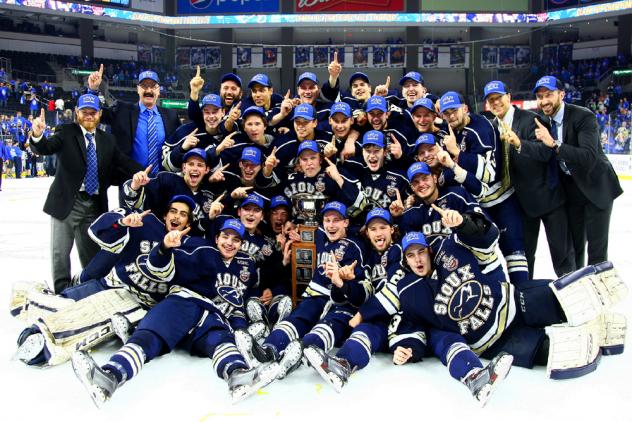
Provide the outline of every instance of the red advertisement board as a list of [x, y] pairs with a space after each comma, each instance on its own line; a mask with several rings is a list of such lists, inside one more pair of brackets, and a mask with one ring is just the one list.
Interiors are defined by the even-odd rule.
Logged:
[[295, 10], [299, 13], [309, 13], [318, 12], [322, 13], [333, 12], [402, 12], [404, 9], [404, 0], [295, 0]]

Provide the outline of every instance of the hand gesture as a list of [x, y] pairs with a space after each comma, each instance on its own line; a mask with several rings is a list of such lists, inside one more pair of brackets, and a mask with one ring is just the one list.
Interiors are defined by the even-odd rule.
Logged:
[[263, 292], [261, 297], [259, 298], [261, 302], [263, 305], [267, 305], [269, 304], [273, 297], [271, 290], [268, 288], [266, 288]]
[[390, 135], [391, 139], [391, 143], [388, 146], [388, 150], [393, 157], [393, 158], [398, 159], [402, 157], [403, 153], [403, 151], [400, 143], [392, 133]]
[[104, 69], [104, 65], [102, 64], [101, 63], [99, 70], [96, 71], [90, 74], [88, 78], [88, 85], [89, 89], [93, 91], [98, 91], [99, 87], [102, 82], [103, 73]]
[[137, 172], [133, 176], [131, 184], [131, 189], [135, 191], [148, 184], [151, 180], [149, 176], [153, 165], [149, 165], [145, 170]]
[[230, 148], [234, 146], [235, 142], [232, 137], [238, 133], [236, 132], [231, 132], [230, 134], [223, 138], [223, 139], [217, 146], [215, 151], [216, 155], [218, 155], [224, 150]]
[[335, 135], [333, 135], [331, 141], [324, 147], [323, 152], [324, 156], [328, 158], [330, 158], [336, 155], [338, 151], [336, 147], [336, 139]]
[[364, 126], [367, 122], [367, 115], [365, 111], [360, 109], [357, 109], [353, 111], [353, 115], [355, 122], [357, 126]]
[[191, 227], [189, 226], [181, 231], [178, 230], [170, 231], [166, 234], [163, 240], [163, 245], [164, 243], [165, 248], [172, 248], [179, 247], [181, 244], [182, 237], [190, 231]]
[[224, 208], [224, 206], [221, 202], [225, 196], [226, 192], [224, 192], [214, 200], [211, 204], [209, 211], [209, 219], [211, 220], [215, 219], [218, 215], [220, 215]]
[[283, 266], [286, 266], [290, 264], [291, 260], [291, 255], [292, 249], [291, 247], [294, 240], [290, 240], [285, 243], [283, 251], [283, 258], [282, 262]]
[[448, 123], [449, 134], [443, 137], [443, 143], [448, 152], [453, 156], [456, 157], [459, 155], [460, 151], [454, 132], [451, 126]]
[[448, 168], [453, 169], [456, 165], [448, 152], [444, 150], [442, 150], [437, 153], [437, 159], [442, 166]]
[[140, 213], [135, 212], [127, 215], [122, 219], [121, 218], [121, 222], [124, 226], [131, 227], [140, 227], [144, 225], [142, 219], [151, 212], [151, 210], [147, 210]]
[[355, 275], [354, 271], [357, 264], [357, 260], [354, 260], [351, 264], [343, 266], [339, 268], [339, 275], [342, 280], [346, 281], [355, 279]]
[[352, 319], [348, 323], [350, 327], [355, 328], [363, 322], [363, 318], [359, 311], [357, 312]]
[[236, 199], [242, 199], [247, 197], [248, 195], [248, 191], [253, 188], [253, 186], [243, 187], [244, 186], [234, 189], [231, 193], [231, 198]]
[[439, 207], [432, 203], [431, 206], [435, 211], [441, 215], [442, 219], [442, 223], [445, 227], [450, 228], [456, 227], [463, 223], [463, 216], [459, 212], [455, 210], [445, 209], [445, 210]]
[[38, 137], [42, 136], [46, 128], [46, 124], [45, 109], [42, 107], [39, 117], [35, 119], [34, 118], [32, 122], [31, 133], [32, 137]]
[[555, 146], [556, 144], [548, 129], [540, 122], [538, 118], [535, 118], [535, 120], [537, 127], [535, 131], [535, 135], [537, 139], [541, 141], [546, 145], [551, 148]]
[[342, 70], [342, 66], [338, 61], [338, 52], [339, 51], [335, 50], [333, 56], [333, 60], [328, 66], [329, 80], [331, 85], [334, 86]]
[[416, 199], [416, 195], [414, 194], [412, 194], [408, 196], [404, 204], [405, 205], [405, 209], [412, 208], [410, 207], [414, 206]]
[[385, 84], [378, 85], [375, 89], [374, 92], [374, 96], [384, 96], [384, 97], [388, 95], [388, 91], [390, 87], [390, 76], [387, 76], [387, 78]]
[[401, 198], [401, 194], [400, 194], [399, 190], [396, 190], [397, 199], [390, 204], [389, 207], [390, 214], [394, 217], [400, 217], [403, 213], [405, 209], [404, 204]]
[[341, 186], [344, 181], [341, 176], [337, 167], [330, 159], [325, 157], [325, 161], [327, 162], [327, 166], [325, 169], [326, 174], [340, 186]]
[[503, 120], [499, 120], [500, 137], [502, 141], [510, 144], [519, 149], [521, 141], [515, 133]]
[[291, 97], [291, 92], [288, 88], [288, 90], [280, 106], [280, 111], [283, 116], [288, 116], [292, 111], [295, 105]]
[[238, 121], [241, 116], [241, 110], [240, 108], [241, 104], [241, 100], [240, 102], [233, 106], [229, 113], [229, 118], [234, 122]]
[[325, 263], [325, 275], [331, 280], [333, 285], [339, 288], [343, 287], [343, 281], [340, 276], [339, 271], [339, 267], [335, 255], [333, 251], [330, 252], [331, 259]]
[[197, 137], [198, 128], [195, 128], [190, 134], [186, 136], [183, 143], [182, 148], [185, 151], [187, 151], [194, 147], [198, 144], [199, 140]]
[[201, 91], [204, 85], [204, 80], [200, 74], [200, 67], [198, 64], [195, 76], [190, 80], [190, 91], [191, 91], [190, 95], [192, 100], [196, 101], [198, 100], [200, 91]]
[[356, 148], [355, 141], [359, 137], [359, 133], [356, 130], [352, 129], [348, 136], [346, 141], [345, 141], [343, 149], [340, 154], [340, 157], [342, 161], [346, 160], [355, 156], [356, 152]]
[[412, 349], [410, 348], [405, 348], [401, 346], [398, 346], [394, 352], [393, 359], [393, 363], [397, 365], [402, 365], [412, 358]]
[[208, 180], [212, 183], [216, 183], [225, 181], [225, 176], [223, 175], [223, 171], [227, 169], [230, 165], [230, 163], [229, 163], [215, 170], [211, 175]]
[[280, 161], [276, 156], [277, 147], [275, 146], [268, 157], [266, 158], [263, 169], [263, 175], [266, 177], [270, 177], [272, 174], [273, 170], [277, 167], [280, 162]]

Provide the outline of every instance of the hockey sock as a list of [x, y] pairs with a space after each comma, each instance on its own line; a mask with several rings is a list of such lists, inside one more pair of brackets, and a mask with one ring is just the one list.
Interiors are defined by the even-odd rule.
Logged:
[[212, 358], [213, 367], [220, 378], [228, 377], [233, 371], [240, 368], [244, 369], [248, 369], [249, 367], [235, 345], [230, 343], [222, 343], [216, 348]]
[[446, 366], [448, 367], [450, 375], [457, 380], [461, 381], [463, 379], [475, 368], [483, 368], [483, 365], [477, 355], [473, 353], [469, 347], [463, 343], [453, 343], [447, 352], [446, 357]]
[[298, 339], [298, 333], [294, 325], [287, 321], [282, 321], [277, 324], [265, 341], [263, 346], [268, 345], [273, 346], [274, 350], [280, 352], [285, 349], [290, 342], [295, 339]]
[[334, 334], [330, 326], [326, 324], [317, 324], [310, 332], [305, 335], [303, 339], [303, 344], [305, 348], [310, 345], [314, 345], [327, 352], [333, 348], [335, 339]]
[[112, 373], [116, 378], [119, 383], [125, 382], [135, 376], [142, 368], [146, 359], [145, 353], [142, 347], [136, 344], [129, 342], [111, 357], [108, 363], [103, 366], [103, 369]]
[[359, 331], [355, 331], [343, 345], [338, 352], [336, 356], [347, 360], [352, 368], [356, 368], [360, 369], [368, 365], [371, 355], [371, 341], [366, 333]]
[[511, 283], [522, 282], [529, 280], [529, 276], [527, 260], [524, 251], [515, 251], [510, 254], [504, 256], [507, 264], [507, 270]]

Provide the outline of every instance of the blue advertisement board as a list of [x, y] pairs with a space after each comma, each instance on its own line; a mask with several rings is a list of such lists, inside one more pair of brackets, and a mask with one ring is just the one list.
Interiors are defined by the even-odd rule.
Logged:
[[186, 14], [202, 14], [206, 15], [229, 14], [264, 13], [275, 13], [279, 12], [279, 0], [178, 0], [177, 7], [177, 14], [181, 15]]

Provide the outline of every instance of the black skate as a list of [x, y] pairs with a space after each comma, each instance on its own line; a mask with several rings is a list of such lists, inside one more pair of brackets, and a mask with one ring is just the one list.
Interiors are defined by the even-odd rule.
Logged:
[[513, 360], [513, 356], [504, 352], [499, 353], [486, 367], [478, 369], [473, 373], [463, 380], [464, 384], [469, 388], [473, 396], [484, 406], [489, 399], [495, 387], [506, 377], [510, 370]]
[[332, 385], [336, 392], [340, 393], [346, 384], [351, 373], [351, 369], [348, 360], [332, 356], [316, 346], [311, 345], [306, 347], [303, 353], [309, 363], [325, 381]]
[[132, 327], [130, 321], [121, 313], [115, 313], [111, 318], [111, 323], [114, 334], [121, 339], [121, 341], [125, 344], [128, 340], [131, 335], [132, 331]]
[[235, 343], [238, 350], [242, 356], [243, 356], [250, 368], [255, 368], [265, 362], [271, 362], [276, 360], [276, 355], [272, 349], [258, 344], [253, 337], [248, 331], [241, 329], [235, 330]]
[[233, 403], [236, 403], [250, 396], [276, 379], [279, 369], [279, 364], [275, 362], [270, 362], [262, 364], [256, 368], [248, 369], [235, 369], [227, 379], [231, 396]]
[[82, 351], [77, 351], [72, 354], [71, 359], [72, 366], [76, 376], [82, 383], [90, 395], [93, 401], [98, 408], [110, 398], [119, 385], [115, 376], [111, 373], [99, 367], [89, 353]]
[[302, 362], [303, 350], [302, 343], [297, 340], [292, 340], [285, 349], [281, 358], [279, 361], [280, 369], [278, 376], [278, 379], [282, 379], [292, 372], [300, 366]]

